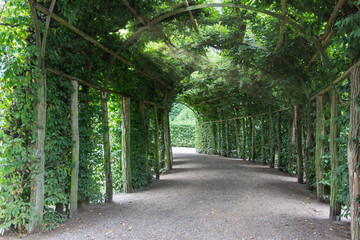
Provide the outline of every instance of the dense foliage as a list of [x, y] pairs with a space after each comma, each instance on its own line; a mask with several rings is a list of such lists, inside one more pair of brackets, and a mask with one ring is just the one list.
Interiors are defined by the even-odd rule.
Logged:
[[[304, 103], [301, 113], [301, 129], [307, 129], [307, 111], [316, 119], [316, 108], [305, 105], [306, 101], [320, 90], [328, 86], [360, 59], [360, 25], [359, 18], [360, 0], [343, 1], [339, 11], [333, 11], [339, 1], [275, 1], [243, 0], [240, 8], [229, 4], [241, 1], [175, 0], [124, 1], [84, 0], [71, 1], [57, 0], [53, 11], [58, 18], [52, 18], [47, 27], [47, 16], [40, 7], [48, 9], [53, 1], [0, 0], [0, 234], [11, 229], [22, 232], [27, 230], [33, 208], [31, 204], [31, 183], [37, 174], [33, 154], [34, 146], [38, 140], [35, 136], [36, 129], [45, 129], [45, 184], [43, 228], [55, 228], [69, 216], [71, 161], [71, 153], [74, 143], [71, 138], [70, 96], [73, 92], [70, 80], [80, 79], [79, 95], [80, 157], [78, 203], [93, 204], [111, 199], [105, 192], [107, 167], [104, 135], [110, 131], [110, 141], [113, 187], [117, 193], [123, 191], [122, 144], [122, 97], [131, 97], [131, 179], [134, 190], [139, 190], [150, 183], [160, 167], [166, 173], [166, 113], [172, 108], [174, 112], [170, 116], [173, 146], [195, 146], [199, 152], [248, 159], [258, 163], [267, 163], [274, 157], [276, 166], [281, 165], [281, 170], [296, 174], [296, 152], [289, 149], [293, 114], [290, 109], [280, 113], [282, 142], [280, 162], [277, 150], [276, 114], [268, 114], [281, 109], [293, 108], [294, 104]], [[345, 81], [335, 86], [341, 97], [341, 116], [335, 119], [341, 129], [337, 140], [339, 148], [337, 178], [340, 188], [336, 197], [346, 208], [349, 204], [347, 166], [346, 162], [349, 115], [349, 83]], [[37, 104], [40, 100], [38, 80], [46, 75], [46, 126], [36, 126]], [[326, 186], [327, 196], [332, 176], [330, 172], [329, 148], [327, 143], [321, 163], [325, 170], [325, 177], [322, 183]], [[312, 187], [316, 187], [315, 178], [314, 140], [310, 145], [309, 172], [306, 180]], [[190, 107], [197, 116], [196, 130], [193, 116], [173, 102], [180, 102]], [[326, 133], [329, 131], [330, 106], [326, 104]], [[104, 98], [109, 111], [109, 126], [104, 120]], [[185, 10], [186, 1], [194, 9], [190, 12]], [[140, 102], [146, 102], [143, 117]], [[328, 141], [329, 135], [325, 133], [321, 140]], [[315, 122], [309, 128], [315, 133]], [[62, 73], [55, 75], [49, 68]], [[65, 21], [59, 24], [59, 17]], [[46, 63], [42, 67], [41, 58]], [[325, 96], [328, 104], [329, 96]]]

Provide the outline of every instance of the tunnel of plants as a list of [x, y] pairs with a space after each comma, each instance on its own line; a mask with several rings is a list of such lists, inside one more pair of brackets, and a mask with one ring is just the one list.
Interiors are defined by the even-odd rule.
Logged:
[[31, 233], [54, 227], [76, 213], [83, 204], [94, 204], [113, 201], [113, 193], [139, 191], [166, 174], [171, 174], [173, 160], [171, 146], [169, 114], [175, 102], [189, 106], [196, 115], [195, 144], [198, 153], [226, 156], [269, 166], [297, 177], [298, 182], [315, 191], [319, 201], [330, 203], [330, 218], [340, 220], [342, 216], [351, 218], [351, 239], [360, 239], [359, 125], [360, 109], [360, 1], [355, 0], [133, 0], [27, 0], [0, 0], [0, 56], [0, 234], [10, 230]]

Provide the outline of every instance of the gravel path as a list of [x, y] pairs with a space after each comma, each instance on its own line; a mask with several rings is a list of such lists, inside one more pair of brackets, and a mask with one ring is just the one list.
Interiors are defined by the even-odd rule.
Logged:
[[[208, 239], [302, 239], [306, 240], [315, 239], [349, 239], [349, 221], [337, 222], [328, 219], [329, 210], [328, 205], [317, 202], [315, 195], [296, 183], [296, 179], [278, 171], [264, 166], [255, 165], [249, 162], [221, 157], [196, 154], [192, 149], [174, 148], [174, 165], [170, 175], [161, 176], [161, 180], [153, 183], [150, 187], [140, 192], [116, 195], [112, 204], [89, 206], [81, 210], [76, 218], [67, 221], [65, 225], [53, 231], [25, 237], [24, 239], [55, 239], [59, 240], [70, 239]], [[6, 239], [16, 239], [8, 237], [2, 237]]]

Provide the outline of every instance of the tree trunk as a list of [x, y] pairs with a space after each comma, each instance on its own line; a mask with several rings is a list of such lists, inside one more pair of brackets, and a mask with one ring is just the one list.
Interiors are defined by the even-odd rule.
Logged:
[[246, 147], [246, 137], [245, 122], [245, 118], [243, 118], [242, 121], [242, 138], [243, 142], [242, 147], [242, 159], [245, 160], [246, 160], [246, 153], [245, 155]]
[[162, 118], [163, 124], [164, 138], [164, 142], [165, 152], [164, 150], [165, 158], [165, 172], [163, 173], [167, 174], [170, 173], [171, 167], [171, 160], [170, 153], [171, 155], [170, 147], [171, 149], [170, 143], [170, 139], [168, 115], [168, 112], [165, 108], [163, 111]]
[[294, 108], [294, 112], [296, 137], [297, 155], [297, 175], [298, 183], [303, 184], [303, 163], [302, 144], [302, 129], [300, 115], [300, 110], [301, 106], [299, 105], [295, 105]]
[[290, 129], [290, 144], [289, 155], [290, 153], [289, 160], [289, 172], [292, 174], [294, 162], [295, 162], [294, 158], [295, 152], [295, 123], [294, 112], [292, 112], [291, 122]]
[[[113, 194], [111, 164], [111, 160], [110, 139], [109, 127], [108, 114], [108, 105], [107, 94], [106, 92], [102, 92], [101, 103], [102, 112], [103, 130], [103, 140], [104, 160], [105, 180], [106, 184], [106, 188], [107, 202], [112, 202]], [[105, 89], [107, 88], [107, 84], [104, 84]]]
[[251, 126], [252, 132], [251, 130], [252, 135], [251, 148], [252, 149], [251, 152], [251, 157], [252, 161], [255, 161], [255, 120], [253, 117], [251, 123], [252, 123]]
[[331, 166], [331, 174], [332, 172], [330, 191], [330, 218], [336, 220], [341, 214], [341, 203], [335, 200], [338, 193], [339, 183], [338, 185], [339, 175], [334, 171], [339, 167], [338, 160], [339, 154], [339, 150], [336, 141], [337, 138], [340, 137], [340, 129], [337, 123], [335, 122], [337, 117], [339, 116], [339, 112], [338, 108], [339, 102], [339, 96], [337, 92], [333, 86], [331, 92], [331, 112], [330, 135], [330, 144]]
[[324, 103], [324, 97], [322, 96], [317, 96], [316, 99], [316, 146], [315, 159], [316, 177], [317, 195], [317, 199], [322, 202], [324, 201], [323, 194], [324, 196], [324, 186], [321, 182], [324, 178], [324, 168], [321, 163], [322, 159], [322, 157], [324, 154], [325, 148], [325, 144], [323, 140], [321, 138], [326, 135], [325, 134], [325, 124]]
[[77, 213], [78, 205], [78, 184], [79, 162], [79, 135], [78, 112], [78, 81], [71, 81], [73, 89], [73, 92], [71, 96], [71, 128], [72, 142], [73, 142], [71, 158], [72, 158], [71, 178], [70, 193], [70, 215], [72, 216]]
[[261, 147], [262, 161], [262, 165], [266, 165], [265, 148], [265, 135], [264, 133], [265, 129], [264, 118], [265, 117], [261, 116]]
[[230, 149], [229, 134], [229, 123], [227, 119], [226, 124], [226, 153], [227, 157], [230, 157]]
[[312, 155], [311, 152], [311, 145], [314, 138], [312, 131], [312, 124], [314, 119], [313, 118], [311, 114], [311, 108], [312, 110], [311, 102], [308, 102], [307, 113], [307, 123], [306, 134], [305, 153], [305, 170], [306, 182], [306, 186], [309, 190], [311, 188], [310, 183], [310, 159]]
[[278, 163], [278, 168], [281, 172], [283, 167], [282, 165], [281, 150], [282, 141], [281, 130], [281, 117], [280, 112], [277, 112], [277, 143], [277, 147]]
[[236, 157], [239, 158], [240, 158], [240, 152], [239, 137], [239, 124], [238, 119], [235, 119], [235, 135], [236, 151]]
[[360, 171], [359, 167], [360, 161], [360, 157], [359, 150], [360, 146], [359, 142], [360, 130], [360, 114], [359, 110], [360, 88], [360, 67], [356, 67], [351, 73], [350, 82], [351, 82], [350, 105], [350, 123], [349, 130], [347, 155], [349, 176], [349, 185], [351, 208], [350, 206], [351, 218], [351, 239], [356, 240], [360, 239], [360, 229], [359, 220], [358, 220], [360, 216], [359, 212], [360, 202], [359, 203], [360, 195], [360, 186], [359, 179]]
[[130, 113], [130, 98], [128, 97], [123, 97], [122, 100], [122, 167], [123, 183], [123, 187], [124, 193], [129, 193], [132, 191], [131, 174], [131, 150], [130, 152], [131, 143], [130, 132], [131, 134]]
[[154, 170], [156, 175], [156, 179], [160, 179], [160, 154], [159, 135], [159, 127], [158, 114], [158, 110], [157, 106], [154, 106], [154, 119], [155, 131], [154, 135], [155, 151], [154, 157], [155, 159], [155, 165]]
[[139, 101], [139, 109], [141, 118], [143, 125], [143, 130], [144, 146], [145, 168], [147, 179], [147, 185], [150, 185], [151, 181], [151, 177], [149, 160], [148, 153], [148, 147], [147, 140], [148, 142], [147, 133], [147, 127], [145, 113], [145, 105], [143, 101]]
[[273, 134], [273, 122], [271, 114], [269, 114], [269, 137], [270, 153], [270, 157], [269, 166], [270, 168], [274, 168], [274, 151]]
[[[46, 22], [42, 41], [41, 38], [41, 32], [36, 11], [32, 1], [28, 0], [31, 12], [31, 16], [34, 23], [35, 31], [36, 46], [38, 51], [37, 60], [37, 72], [34, 77], [34, 86], [36, 86], [36, 92], [37, 100], [34, 107], [35, 119], [35, 123], [33, 129], [34, 142], [32, 146], [32, 151], [33, 159], [31, 163], [31, 174], [33, 177], [31, 181], [31, 185], [30, 204], [33, 209], [30, 215], [28, 231], [29, 234], [41, 232], [44, 206], [44, 185], [45, 163], [45, 152], [44, 147], [45, 143], [46, 123], [46, 103], [47, 99], [46, 92], [46, 74], [44, 74], [45, 64], [45, 57], [47, 33], [49, 28], [51, 17], [48, 16]], [[52, 0], [49, 10], [50, 14], [53, 11], [56, 0]]]

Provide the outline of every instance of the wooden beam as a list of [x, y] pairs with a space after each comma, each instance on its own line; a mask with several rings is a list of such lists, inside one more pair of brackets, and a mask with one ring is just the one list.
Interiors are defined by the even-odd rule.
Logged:
[[315, 95], [311, 97], [308, 101], [312, 101], [316, 99], [316, 97], [325, 93], [331, 90], [332, 86], [336, 85], [343, 81], [344, 80], [348, 77], [349, 77], [352, 71], [358, 67], [360, 67], [360, 61], [359, 61], [356, 63], [351, 67], [344, 73], [338, 78], [332, 82], [329, 86], [320, 91]]
[[334, 23], [337, 17], [340, 10], [345, 2], [345, 0], [339, 0], [336, 5], [329, 19], [325, 30], [323, 34], [319, 38], [319, 40], [320, 42], [324, 40], [332, 30], [331, 30]]
[[281, 15], [283, 19], [281, 21], [280, 27], [279, 40], [277, 45], [276, 50], [277, 51], [282, 47], [284, 39], [285, 24], [285, 20], [287, 9], [287, 0], [282, 0], [282, 13]]
[[46, 71], [55, 75], [60, 76], [72, 81], [76, 81], [83, 85], [88, 86], [94, 89], [98, 90], [102, 92], [110, 93], [121, 97], [128, 97], [134, 100], [135, 101], [143, 101], [145, 104], [153, 106], [157, 106], [157, 107], [162, 109], [166, 109], [166, 107], [164, 106], [159, 105], [153, 102], [145, 100], [140, 100], [134, 99], [126, 94], [111, 90], [100, 87], [95, 84], [89, 82], [78, 78], [59, 71], [51, 68], [45, 68]]
[[[196, 32], [199, 34], [199, 32], [197, 24], [192, 13], [192, 11], [189, 11], [189, 14], [190, 20]], [[189, 4], [187, 0], [183, 0], [183, 2], [185, 5], [185, 7], [189, 7]]]

